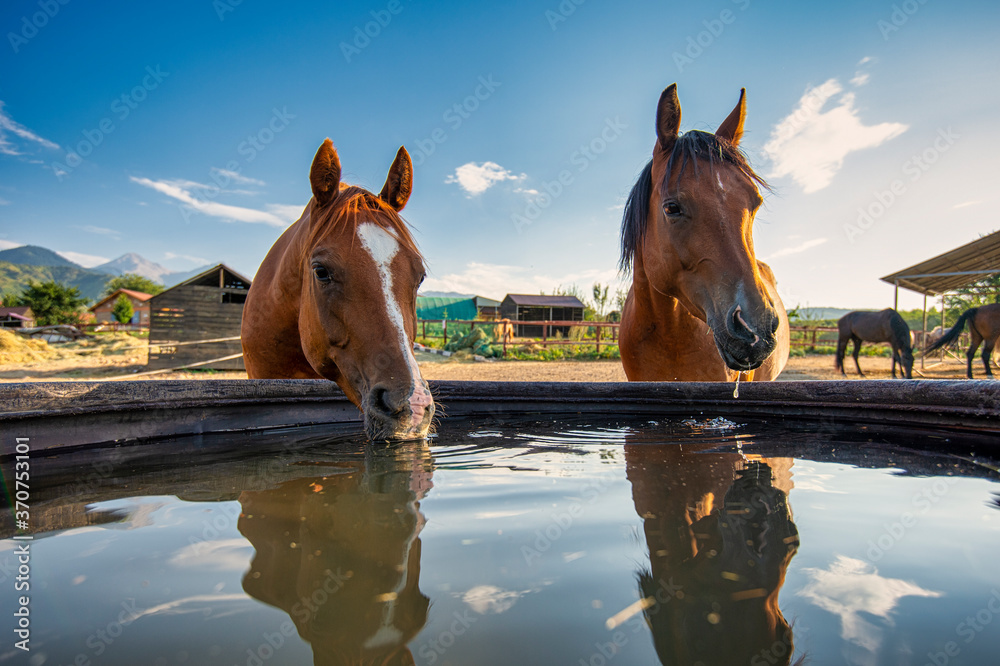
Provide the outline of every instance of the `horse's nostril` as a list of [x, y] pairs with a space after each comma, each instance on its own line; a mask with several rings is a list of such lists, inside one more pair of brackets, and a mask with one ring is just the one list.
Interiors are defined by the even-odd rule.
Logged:
[[389, 403], [389, 391], [383, 387], [375, 387], [371, 392], [370, 402], [372, 407], [379, 412], [386, 414], [391, 414], [395, 411]]

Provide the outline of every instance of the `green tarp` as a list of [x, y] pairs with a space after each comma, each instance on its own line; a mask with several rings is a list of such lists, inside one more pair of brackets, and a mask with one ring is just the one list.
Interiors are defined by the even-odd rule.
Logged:
[[469, 298], [417, 297], [417, 319], [438, 320], [444, 319], [453, 320], [474, 320], [478, 312], [474, 300]]

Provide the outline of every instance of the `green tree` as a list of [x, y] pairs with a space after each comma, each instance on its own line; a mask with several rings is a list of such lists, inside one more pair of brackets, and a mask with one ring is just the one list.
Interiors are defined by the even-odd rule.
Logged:
[[603, 318], [609, 297], [609, 286], [598, 283], [594, 283], [592, 290], [594, 301], [594, 308], [599, 319], [604, 319]]
[[136, 273], [126, 273], [112, 278], [106, 283], [102, 297], [107, 297], [119, 289], [127, 289], [149, 294], [154, 295], [158, 294], [164, 290], [164, 286]]
[[113, 315], [117, 321], [123, 324], [129, 323], [133, 317], [134, 311], [131, 301], [125, 294], [121, 294], [116, 300], [113, 307], [112, 312]]
[[957, 289], [950, 293], [945, 295], [945, 301], [948, 312], [948, 325], [954, 324], [955, 320], [967, 309], [1000, 302], [1000, 272], [977, 281], [969, 285]]
[[54, 281], [40, 282], [30, 281], [18, 299], [18, 304], [22, 306], [29, 306], [34, 314], [38, 325], [43, 326], [61, 324], [68, 324], [75, 325], [82, 322], [83, 307], [88, 302], [86, 298], [81, 297], [79, 289], [75, 287], [70, 287]]

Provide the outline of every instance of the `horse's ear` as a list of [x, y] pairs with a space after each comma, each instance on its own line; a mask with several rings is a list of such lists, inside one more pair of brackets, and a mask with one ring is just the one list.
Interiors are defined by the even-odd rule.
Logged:
[[738, 145], [742, 137], [745, 117], [746, 113], [746, 104], [745, 100], [746, 92], [742, 87], [738, 103], [734, 109], [719, 127], [715, 133], [717, 137], [726, 139], [735, 147]]
[[659, 148], [665, 151], [671, 151], [677, 138], [681, 120], [681, 109], [677, 94], [677, 86], [674, 82], [662, 92], [658, 103], [656, 119], [656, 129]]
[[413, 171], [411, 159], [405, 148], [401, 146], [398, 151], [388, 174], [387, 179], [378, 197], [397, 211], [401, 211], [409, 199], [412, 189], [412, 181]]
[[322, 206], [333, 200], [339, 192], [341, 173], [341, 163], [331, 140], [327, 138], [319, 148], [314, 158], [310, 172], [310, 181], [313, 194], [318, 204]]

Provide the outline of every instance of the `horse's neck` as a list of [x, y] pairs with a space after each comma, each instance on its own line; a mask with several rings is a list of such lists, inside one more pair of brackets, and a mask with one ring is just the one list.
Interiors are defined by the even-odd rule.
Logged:
[[657, 321], [674, 318], [681, 315], [691, 316], [689, 312], [678, 299], [654, 288], [645, 271], [640, 251], [636, 251], [633, 268], [633, 294], [636, 301], [636, 314], [644, 313], [650, 321]]

